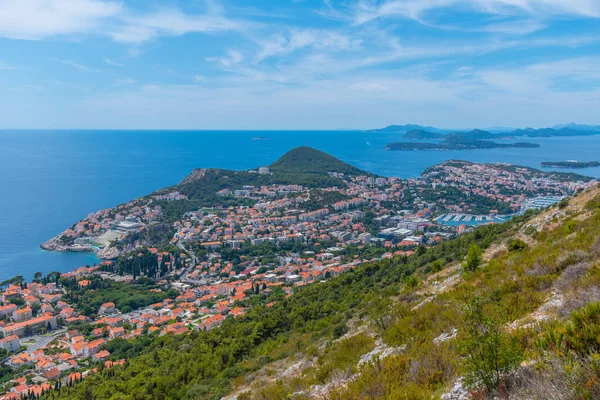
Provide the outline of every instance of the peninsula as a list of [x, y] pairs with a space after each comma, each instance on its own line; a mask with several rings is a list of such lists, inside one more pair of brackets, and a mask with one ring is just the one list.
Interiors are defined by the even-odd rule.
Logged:
[[[101, 259], [116, 259], [144, 248], [155, 248], [171, 252], [194, 243], [195, 250], [241, 246], [245, 243], [259, 244], [270, 242], [279, 243], [284, 238], [296, 237], [302, 241], [313, 241], [341, 235], [348, 241], [361, 241], [359, 232], [346, 234], [337, 222], [342, 214], [355, 211], [354, 224], [364, 224], [364, 233], [377, 234], [376, 225], [372, 222], [373, 215], [393, 214], [401, 211], [414, 214], [420, 223], [430, 223], [436, 216], [456, 212], [466, 215], [488, 215], [492, 209], [502, 215], [517, 213], [524, 200], [519, 196], [526, 192], [528, 197], [569, 195], [591, 179], [579, 175], [527, 170], [524, 166], [508, 172], [505, 166], [450, 161], [427, 169], [419, 180], [379, 177], [348, 164], [330, 155], [308, 147], [299, 147], [288, 152], [272, 164], [245, 171], [214, 169], [195, 169], [179, 183], [117, 206], [92, 213], [42, 245], [42, 249], [54, 251], [94, 251]], [[456, 174], [458, 178], [451, 182], [453, 186], [467, 181], [463, 177], [473, 175], [473, 183], [501, 175], [507, 175], [501, 185], [487, 188], [485, 192], [473, 193], [468, 185], [458, 188], [447, 188], [445, 179]], [[312, 227], [313, 221], [318, 221], [318, 228]], [[445, 177], [439, 182], [436, 173]], [[491, 145], [486, 141], [479, 141], [483, 145]], [[546, 183], [537, 186], [538, 180]]]
[[[67, 250], [86, 246], [107, 260], [66, 273], [36, 274], [31, 284], [20, 275], [1, 283], [4, 297], [1, 352], [7, 363], [2, 369], [6, 399], [18, 399], [12, 393], [44, 393], [44, 398], [97, 398], [143, 393], [139, 398], [220, 398], [246, 390], [247, 380], [236, 379], [272, 363], [261, 349], [273, 351], [273, 343], [292, 343], [284, 351], [315, 351], [326, 341], [342, 347], [335, 354], [358, 348], [343, 341], [359, 339], [361, 355], [375, 354], [375, 341], [368, 336], [348, 335], [350, 328], [363, 320], [346, 315], [348, 310], [362, 316], [361, 306], [379, 313], [385, 303], [372, 303], [373, 293], [410, 294], [407, 310], [418, 310], [417, 287], [427, 282], [423, 274], [440, 273], [445, 264], [462, 277], [458, 267], [463, 260], [475, 270], [479, 257], [475, 242], [508, 253], [507, 264], [485, 270], [510, 280], [490, 292], [514, 296], [500, 287], [514, 288], [513, 273], [504, 275], [506, 268], [520, 268], [518, 252], [528, 251], [528, 242], [511, 240], [507, 230], [514, 226], [516, 235], [540, 242], [562, 255], [550, 239], [582, 228], [583, 221], [557, 211], [578, 203], [564, 198], [580, 192], [589, 198], [599, 191], [596, 180], [570, 172], [549, 172], [506, 164], [484, 164], [451, 160], [426, 169], [418, 179], [383, 177], [364, 171], [316, 149], [301, 147], [289, 151], [271, 165], [248, 170], [194, 169], [182, 182], [121, 205], [91, 213], [53, 239]], [[544, 234], [523, 225], [533, 214], [527, 211], [557, 205], [542, 220], [552, 222], [556, 214], [569, 219], [565, 227]], [[550, 290], [549, 285], [528, 284], [531, 277], [522, 271], [521, 290]], [[426, 332], [427, 342], [454, 327], [454, 315], [446, 328]], [[298, 363], [296, 358], [273, 353], [275, 362]], [[463, 307], [465, 290], [459, 289], [456, 313]], [[279, 398], [270, 391], [252, 399]], [[271, 383], [260, 381], [255, 390], [269, 389]], [[311, 355], [315, 368], [329, 368]], [[538, 300], [537, 307], [548, 294], [525, 297]], [[577, 238], [571, 237], [568, 249], [576, 249]], [[206, 367], [209, 380], [191, 371], [203, 371]], [[173, 375], [172, 383], [153, 386], [160, 379], [165, 382]], [[202, 397], [197, 393], [217, 393], [218, 397]], [[366, 321], [363, 329], [379, 329]], [[351, 365], [356, 365], [361, 357], [356, 353]], [[186, 388], [170, 394], [168, 388]], [[449, 386], [456, 378], [450, 377], [444, 383]], [[539, 254], [546, 261], [547, 249]]]

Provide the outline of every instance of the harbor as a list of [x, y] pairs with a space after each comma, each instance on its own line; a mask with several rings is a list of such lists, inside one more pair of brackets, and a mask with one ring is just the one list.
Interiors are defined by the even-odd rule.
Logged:
[[465, 225], [474, 226], [486, 224], [491, 223], [501, 223], [506, 221], [511, 218], [508, 216], [479, 215], [466, 214], [460, 213], [448, 213], [434, 218], [434, 222], [444, 225], [451, 226]]
[[[477, 215], [458, 213], [449, 213], [447, 214], [443, 214], [433, 219], [433, 222], [448, 226], [457, 226], [461, 225], [476, 226], [491, 223], [502, 223], [507, 221], [515, 215]], [[518, 213], [516, 215], [521, 215], [530, 210], [537, 210], [549, 207], [560, 202], [565, 196], [542, 196], [529, 199], [523, 202]]]

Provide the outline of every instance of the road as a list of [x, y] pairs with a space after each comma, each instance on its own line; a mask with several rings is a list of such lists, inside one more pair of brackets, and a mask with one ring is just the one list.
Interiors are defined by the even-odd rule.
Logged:
[[32, 355], [36, 351], [43, 347], [49, 343], [57, 337], [65, 333], [67, 329], [60, 329], [51, 332], [50, 334], [46, 336], [42, 335], [38, 335], [26, 337], [21, 340], [21, 344], [25, 341], [35, 340], [36, 342], [32, 344], [28, 345], [26, 352]]
[[187, 267], [179, 280], [182, 282], [194, 285], [198, 285], [202, 284], [200, 281], [194, 280], [188, 278], [188, 274], [194, 269], [197, 263], [196, 255], [186, 249], [181, 241], [177, 241], [177, 247], [187, 254], [192, 260], [191, 264], [188, 268]]
[[[27, 349], [25, 350], [28, 354], [33, 355], [33, 353], [49, 343], [57, 337], [65, 333], [67, 329], [60, 329], [52, 332], [48, 336], [38, 335], [26, 337], [21, 339], [20, 341], [23, 346], [28, 345]], [[2, 360], [0, 360], [0, 364], [3, 364], [9, 360], [9, 356]], [[25, 341], [30, 341], [35, 339], [35, 343], [29, 344], [22, 343]]]

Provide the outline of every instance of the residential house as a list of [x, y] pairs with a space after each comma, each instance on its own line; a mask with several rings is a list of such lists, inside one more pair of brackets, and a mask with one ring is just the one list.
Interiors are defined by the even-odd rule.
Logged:
[[100, 349], [100, 347], [106, 343], [104, 339], [96, 339], [96, 340], [84, 344], [83, 349], [83, 356], [85, 357], [89, 357], [97, 353]]
[[0, 327], [0, 330], [3, 334], [6, 337], [14, 334], [20, 337], [24, 337], [27, 334], [32, 333], [42, 328], [47, 328], [50, 330], [55, 329], [57, 325], [56, 319], [52, 316], [48, 315], [44, 315], [39, 317], [28, 320], [27, 321], [19, 322]]
[[20, 344], [19, 337], [15, 335], [11, 335], [0, 340], [0, 347], [6, 350], [10, 353], [17, 351], [20, 348]]
[[103, 304], [102, 304], [99, 310], [99, 313], [104, 315], [111, 314], [115, 313], [116, 309], [115, 308], [115, 304], [112, 302], [108, 302]]

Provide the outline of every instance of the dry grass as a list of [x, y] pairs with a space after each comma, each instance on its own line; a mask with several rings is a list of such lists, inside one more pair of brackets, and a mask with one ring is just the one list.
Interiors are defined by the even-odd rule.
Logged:
[[587, 272], [591, 265], [589, 262], [584, 261], [568, 266], [562, 273], [559, 278], [555, 280], [554, 284], [554, 288], [563, 291], [573, 286], [574, 283], [579, 279]]
[[574, 310], [577, 310], [592, 302], [600, 301], [600, 288], [596, 286], [591, 286], [589, 287], [572, 290], [565, 294], [563, 302], [557, 311], [560, 316], [565, 317], [569, 316]]

